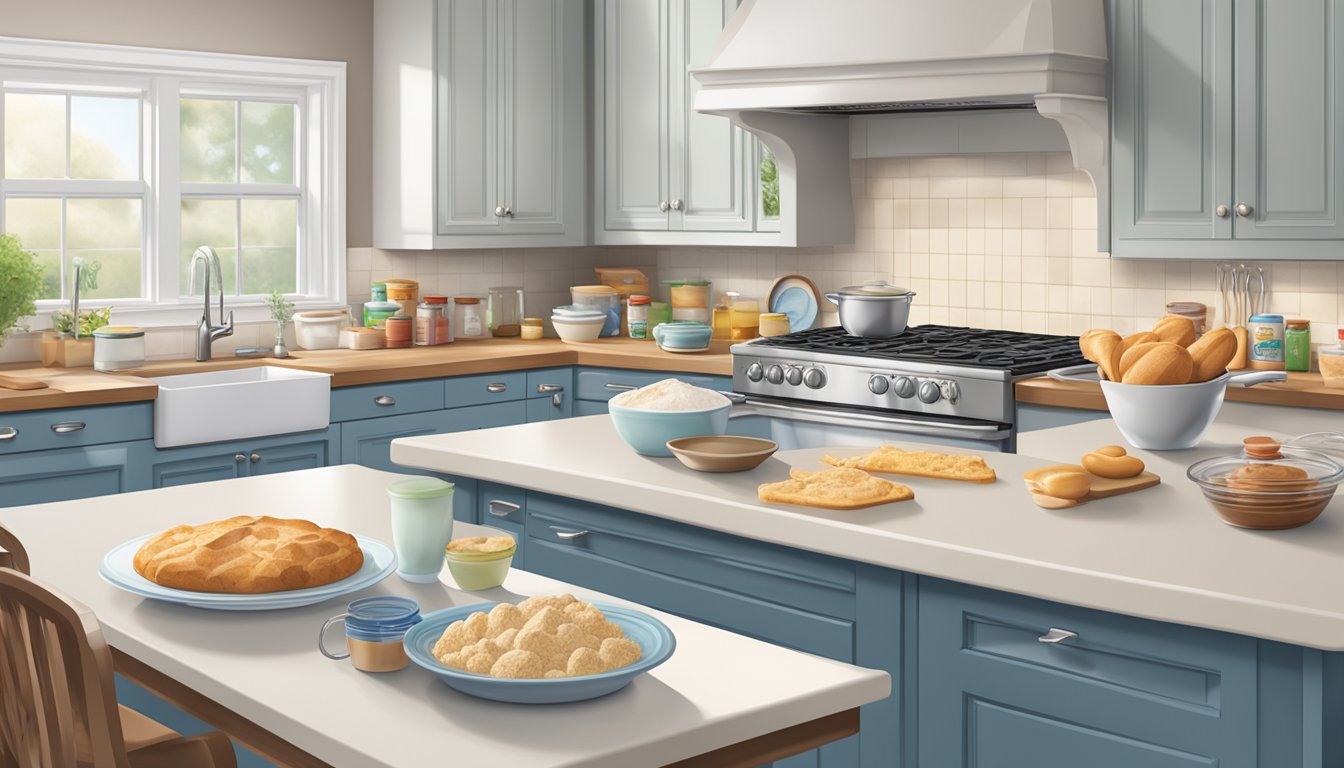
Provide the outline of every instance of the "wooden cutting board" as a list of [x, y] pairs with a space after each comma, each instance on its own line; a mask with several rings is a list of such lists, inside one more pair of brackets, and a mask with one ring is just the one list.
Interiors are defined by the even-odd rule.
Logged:
[[31, 390], [47, 388], [47, 384], [40, 380], [10, 376], [4, 374], [0, 374], [0, 388], [14, 390]]
[[1091, 491], [1085, 500], [1092, 500], [1114, 496], [1141, 490], [1155, 486], [1160, 483], [1160, 477], [1152, 472], [1145, 471], [1134, 477], [1119, 479], [1104, 478], [1093, 474], [1088, 473], [1092, 482]]

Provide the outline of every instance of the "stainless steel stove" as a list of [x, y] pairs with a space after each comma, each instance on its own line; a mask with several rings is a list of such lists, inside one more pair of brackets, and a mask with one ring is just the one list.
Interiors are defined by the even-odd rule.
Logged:
[[1083, 363], [1076, 337], [928, 325], [910, 327], [900, 336], [881, 338], [852, 337], [839, 328], [821, 328], [733, 345], [733, 390], [741, 396], [741, 411], [789, 420], [910, 434], [908, 439], [935, 438], [944, 442], [978, 444], [987, 442], [1002, 450], [1014, 450], [1016, 429], [1015, 381], [1053, 369]]

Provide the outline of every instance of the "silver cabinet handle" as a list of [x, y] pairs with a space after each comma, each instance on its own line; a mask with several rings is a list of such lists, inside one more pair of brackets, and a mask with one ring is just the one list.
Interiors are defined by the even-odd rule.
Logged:
[[396, 405], [396, 401], [395, 397], [388, 395], [381, 395], [374, 397], [373, 402], [379, 406], [392, 406]]
[[491, 383], [486, 385], [486, 390], [491, 393], [501, 393], [507, 390], [507, 383]]
[[503, 217], [505, 214], [505, 208], [502, 206], [497, 206], [494, 212], [496, 217]]
[[556, 408], [563, 408], [563, 394], [557, 393], [552, 395], [551, 400], [552, 406]]
[[571, 540], [583, 537], [589, 534], [589, 530], [568, 531], [559, 529], [553, 526], [550, 528], [554, 531], [557, 538], [564, 540]]
[[547, 394], [564, 391], [564, 385], [548, 384], [539, 384], [536, 390], [538, 394]]
[[605, 389], [621, 391], [628, 391], [637, 389], [637, 386], [633, 385], [614, 383], [605, 383], [604, 386]]
[[236, 463], [243, 463], [247, 458], [246, 454], [239, 453], [235, 455], [234, 459]]
[[250, 460], [252, 463], [256, 463], [260, 461], [261, 457], [259, 453], [250, 453]]
[[678, 199], [673, 199], [670, 204], [671, 210], [681, 210], [683, 206], [682, 200]]
[[1225, 218], [1229, 216], [1230, 210], [1226, 204], [1219, 204], [1215, 210], [1215, 214], [1220, 218]]
[[659, 204], [659, 210], [662, 212], [666, 212], [672, 207], [668, 201], [661, 201]]
[[56, 433], [61, 434], [76, 432], [84, 429], [86, 425], [81, 421], [58, 422], [51, 425], [51, 430]]
[[497, 517], [507, 517], [511, 514], [521, 509], [520, 505], [501, 500], [491, 500], [488, 504], [488, 510], [491, 515]]
[[1058, 644], [1078, 637], [1077, 633], [1070, 631], [1057, 628], [1050, 628], [1046, 634], [1038, 637], [1038, 642], [1049, 644]]
[[0, 441], [6, 441], [15, 439], [19, 433], [19, 429], [12, 427], [0, 427]]
[[1249, 217], [1252, 213], [1254, 209], [1249, 205], [1243, 202], [1237, 204], [1235, 209], [1238, 216], [1241, 217]]

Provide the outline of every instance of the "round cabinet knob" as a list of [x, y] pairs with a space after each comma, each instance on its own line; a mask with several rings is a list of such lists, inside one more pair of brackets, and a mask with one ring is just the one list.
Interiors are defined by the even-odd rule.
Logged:
[[1225, 218], [1229, 216], [1230, 211], [1228, 206], [1224, 204], [1219, 204], [1215, 210], [1215, 214], [1220, 218]]
[[803, 379], [803, 372], [801, 368], [797, 367], [790, 367], [786, 372], [786, 379], [790, 385], [797, 386], [801, 384]]
[[923, 381], [918, 388], [918, 396], [919, 400], [927, 404], [932, 404], [938, 401], [941, 397], [941, 392], [937, 383], [932, 381]]
[[661, 201], [659, 204], [659, 208], [660, 212], [667, 212], [670, 208], [670, 203], [667, 201]]
[[247, 458], [243, 453], [239, 453], [234, 456], [235, 463], [243, 463]]
[[868, 387], [873, 394], [880, 395], [884, 394], [888, 391], [890, 384], [886, 377], [875, 375], [869, 378]]
[[915, 395], [916, 391], [916, 386], [914, 381], [908, 377], [902, 376], [895, 379], [894, 386], [894, 390], [897, 396], [901, 398], [909, 398]]
[[781, 366], [773, 364], [766, 368], [765, 375], [768, 382], [772, 384], [779, 384], [783, 382], [784, 378], [784, 372]]
[[670, 202], [670, 206], [672, 210], [681, 210], [683, 207], [683, 202], [679, 199], [674, 199]]
[[803, 382], [808, 388], [815, 389], [819, 389], [826, 385], [826, 376], [823, 370], [819, 368], [814, 367], [806, 369], [803, 373]]
[[748, 379], [753, 382], [760, 382], [764, 375], [764, 370], [759, 363], [753, 362], [746, 369], [745, 374]]
[[506, 215], [505, 213], [506, 209], [502, 206], [497, 206], [494, 212], [497, 217], [502, 217]]
[[1237, 204], [1235, 209], [1238, 216], [1241, 217], [1249, 217], [1252, 213], [1254, 209], [1249, 205], [1243, 202]]
[[260, 461], [261, 457], [258, 453], [252, 453], [249, 458], [252, 463], [256, 463]]

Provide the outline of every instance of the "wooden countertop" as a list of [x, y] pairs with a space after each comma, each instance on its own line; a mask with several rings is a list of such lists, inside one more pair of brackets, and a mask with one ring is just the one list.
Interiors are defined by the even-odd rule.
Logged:
[[[1225, 399], [1234, 402], [1336, 410], [1344, 410], [1344, 389], [1325, 388], [1319, 373], [1290, 373], [1287, 382], [1257, 385], [1252, 387], [1228, 386]], [[1018, 381], [1015, 388], [1017, 402], [1059, 407], [1106, 411], [1107, 407], [1099, 385], [1095, 383], [1062, 382], [1043, 377]]]
[[30, 364], [0, 366], [0, 372], [16, 377], [38, 379], [48, 384], [48, 388], [22, 391], [0, 389], [0, 413], [154, 400], [158, 388], [145, 377], [153, 377], [271, 365], [333, 374], [332, 387], [574, 365], [731, 376], [732, 364], [728, 341], [714, 341], [709, 352], [688, 354], [665, 353], [652, 342], [621, 337], [580, 344], [568, 344], [555, 339], [524, 341], [517, 339], [493, 339], [456, 342], [446, 346], [369, 350], [296, 350], [291, 358], [236, 358], [229, 355], [204, 363], [189, 359], [152, 361], [139, 368], [109, 375], [86, 368], [46, 368]]

